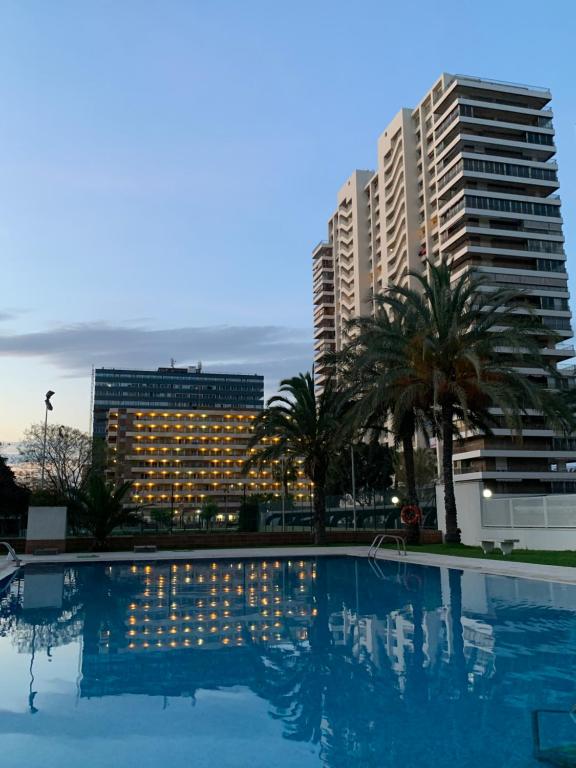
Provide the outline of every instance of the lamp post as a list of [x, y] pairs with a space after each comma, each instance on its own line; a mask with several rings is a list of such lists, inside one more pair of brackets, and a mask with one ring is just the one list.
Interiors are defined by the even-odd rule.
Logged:
[[352, 443], [350, 446], [351, 462], [351, 469], [352, 489], [353, 511], [353, 530], [356, 531], [357, 529], [356, 496], [355, 466], [354, 455], [354, 451]]
[[281, 458], [281, 468], [282, 498], [282, 532], [285, 532], [285, 507], [286, 499], [285, 488], [286, 484], [285, 481], [286, 479], [285, 460], [283, 455]]
[[47, 434], [47, 427], [48, 411], [52, 411], [53, 407], [50, 401], [55, 392], [49, 389], [45, 396], [45, 416], [43, 440], [42, 465], [41, 470], [41, 488], [45, 488], [44, 487], [46, 456]]

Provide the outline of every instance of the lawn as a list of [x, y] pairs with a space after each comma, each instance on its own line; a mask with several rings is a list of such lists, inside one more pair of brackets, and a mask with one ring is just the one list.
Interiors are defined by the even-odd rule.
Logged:
[[569, 550], [553, 551], [516, 549], [510, 556], [505, 557], [498, 551], [488, 555], [484, 555], [480, 547], [476, 547], [461, 545], [435, 544], [428, 544], [419, 546], [407, 546], [409, 551], [435, 554], [477, 558], [481, 559], [500, 560], [562, 566], [576, 566], [576, 551]]

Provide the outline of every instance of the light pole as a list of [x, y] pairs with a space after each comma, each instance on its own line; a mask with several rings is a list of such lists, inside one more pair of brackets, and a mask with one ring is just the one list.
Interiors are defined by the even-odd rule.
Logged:
[[356, 496], [355, 466], [354, 455], [354, 451], [352, 443], [350, 446], [351, 462], [352, 493], [353, 507], [353, 530], [356, 531], [357, 529]]
[[281, 466], [282, 498], [282, 532], [285, 532], [285, 501], [286, 503], [285, 495], [286, 477], [285, 462], [284, 455], [281, 458]]
[[45, 396], [45, 416], [43, 440], [42, 466], [41, 471], [41, 488], [44, 488], [46, 456], [47, 434], [47, 427], [48, 411], [52, 411], [53, 407], [50, 401], [51, 397], [56, 393], [50, 389]]

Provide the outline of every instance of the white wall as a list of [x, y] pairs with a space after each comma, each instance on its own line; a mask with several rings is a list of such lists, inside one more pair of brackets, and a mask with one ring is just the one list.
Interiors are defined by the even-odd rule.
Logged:
[[[575, 526], [565, 527], [529, 527], [515, 526], [511, 527], [483, 526], [482, 521], [482, 510], [483, 504], [491, 505], [491, 501], [486, 502], [482, 497], [483, 483], [476, 481], [460, 481], [455, 484], [455, 492], [458, 515], [458, 521], [461, 532], [462, 543], [478, 547], [483, 539], [498, 542], [504, 539], [518, 539], [517, 548], [549, 550], [576, 550], [576, 508], [574, 512]], [[445, 532], [444, 485], [437, 485], [436, 492], [439, 529]], [[542, 504], [547, 501], [542, 497]], [[547, 502], [553, 497], [548, 497]], [[492, 503], [499, 500], [494, 499]]]
[[31, 506], [28, 511], [27, 536], [27, 541], [47, 541], [49, 540], [62, 541], [66, 539], [66, 531], [67, 511], [67, 507], [49, 507]]

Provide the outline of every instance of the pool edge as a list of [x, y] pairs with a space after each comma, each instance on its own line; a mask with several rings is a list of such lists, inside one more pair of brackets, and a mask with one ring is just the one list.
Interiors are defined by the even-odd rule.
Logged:
[[[57, 564], [102, 563], [175, 560], [195, 560], [241, 558], [283, 557], [338, 556], [367, 557], [368, 546], [332, 546], [328, 547], [288, 546], [277, 547], [182, 550], [168, 550], [144, 553], [124, 552], [88, 553], [67, 553], [56, 555], [21, 555], [22, 564]], [[526, 563], [494, 561], [468, 557], [411, 552], [404, 556], [388, 550], [378, 552], [378, 559], [383, 560], [441, 567], [453, 568], [495, 575], [570, 584], [576, 584], [576, 568], [568, 567]]]

